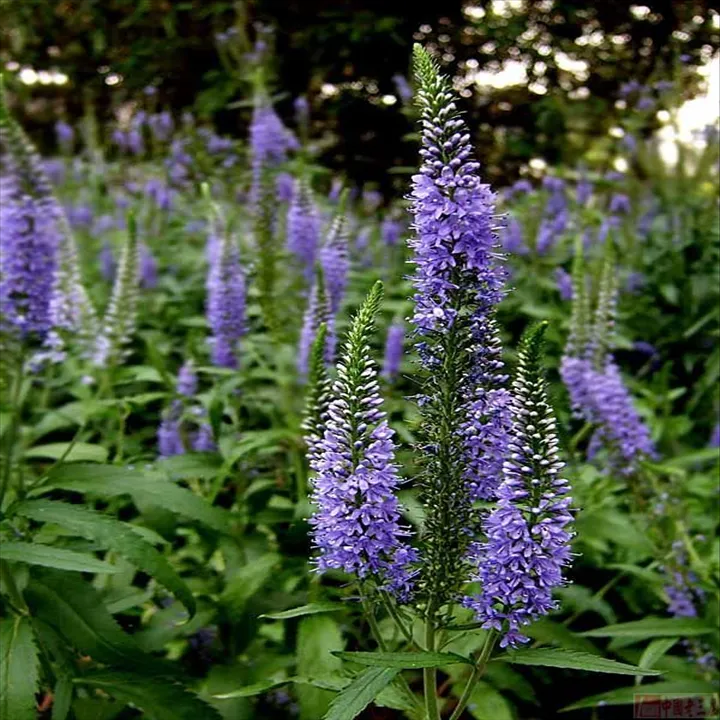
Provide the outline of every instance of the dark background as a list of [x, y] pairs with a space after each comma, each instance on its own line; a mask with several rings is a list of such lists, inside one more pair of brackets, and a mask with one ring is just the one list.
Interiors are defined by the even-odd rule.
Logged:
[[[675, 78], [677, 93], [663, 101], [678, 104], [698, 91], [693, 67], [708, 59], [720, 42], [709, 11], [719, 7], [714, 1], [637, 0], [650, 10], [639, 18], [628, 1], [575, 2], [563, 0], [529, 2], [511, 13], [498, 13], [491, 2], [388, 0], [256, 0], [247, 2], [144, 0], [6, 0], [1, 30], [2, 59], [38, 69], [58, 69], [70, 77], [68, 85], [25, 88], [7, 79], [24, 111], [26, 124], [42, 146], [51, 144], [51, 126], [60, 113], [73, 120], [82, 114], [83, 100], [92, 97], [102, 117], [109, 118], [120, 101], [139, 96], [148, 83], [157, 85], [159, 105], [179, 110], [190, 107], [227, 133], [245, 137], [248, 107], [227, 107], [248, 96], [248, 78], [220, 62], [216, 34], [237, 26], [237, 47], [251, 48], [259, 22], [275, 28], [274, 88], [280, 113], [292, 125], [292, 98], [307, 93], [312, 104], [312, 134], [323, 139], [321, 163], [344, 172], [358, 184], [373, 183], [387, 193], [398, 187], [397, 175], [386, 171], [413, 165], [417, 147], [408, 139], [412, 126], [410, 109], [382, 104], [381, 95], [395, 92], [393, 74], [408, 75], [412, 42], [421, 41], [433, 48], [461, 91], [468, 68], [481, 70], [510, 59], [529, 64], [528, 84], [538, 79], [547, 86], [544, 96], [531, 92], [525, 84], [492, 91], [474, 86], [464, 102], [489, 179], [508, 183], [528, 159], [540, 155], [551, 163], [576, 164], [617, 119], [616, 101], [621, 84], [635, 77], [640, 83]], [[588, 62], [590, 75], [584, 82], [557, 66], [556, 50]], [[110, 88], [104, 81], [109, 71], [123, 75], [123, 83]], [[326, 98], [320, 91], [325, 82], [338, 86], [338, 93]], [[592, 33], [599, 39], [594, 45], [575, 41]], [[539, 60], [546, 66], [542, 75], [534, 71]], [[580, 86], [587, 87], [586, 97], [575, 96]]]

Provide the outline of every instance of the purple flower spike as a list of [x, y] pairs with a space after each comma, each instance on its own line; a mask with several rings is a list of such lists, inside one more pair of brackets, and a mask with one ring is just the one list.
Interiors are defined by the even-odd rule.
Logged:
[[55, 125], [55, 131], [58, 145], [63, 153], [67, 154], [71, 154], [73, 151], [75, 140], [75, 133], [71, 125], [60, 119]]
[[555, 273], [554, 274], [558, 290], [562, 300], [567, 301], [572, 300], [573, 293], [572, 286], [572, 278], [570, 274], [562, 268], [556, 268]]
[[213, 452], [217, 450], [217, 447], [214, 440], [211, 426], [207, 423], [203, 423], [195, 435], [192, 441], [192, 449], [196, 452]]
[[407, 600], [412, 592], [413, 574], [408, 565], [416, 560], [416, 552], [403, 541], [410, 531], [400, 524], [400, 507], [395, 493], [401, 482], [394, 460], [393, 432], [388, 426], [381, 405], [376, 368], [369, 355], [368, 342], [383, 288], [378, 282], [354, 319], [332, 389], [322, 438], [312, 456], [311, 466], [314, 473], [312, 500], [318, 509], [310, 521], [313, 527], [313, 542], [319, 553], [316, 563], [318, 572], [338, 569], [362, 579], [372, 578], [401, 601]]
[[720, 448], [720, 421], [714, 427], [711, 434], [709, 441], [708, 446], [712, 448]]
[[300, 179], [295, 182], [292, 199], [287, 213], [287, 242], [288, 250], [297, 258], [301, 265], [307, 282], [311, 281], [316, 258], [320, 234], [320, 219], [312, 197], [311, 190], [304, 180]]
[[217, 259], [210, 267], [207, 283], [207, 320], [212, 334], [211, 345], [212, 363], [219, 367], [234, 368], [238, 366], [236, 351], [238, 341], [245, 331], [245, 275], [240, 263], [239, 252], [234, 240], [228, 233], [224, 233], [218, 251]]
[[349, 268], [349, 252], [347, 232], [347, 222], [342, 208], [333, 220], [324, 244], [321, 248], [319, 257], [323, 272], [325, 285], [331, 312], [334, 316], [338, 312], [344, 298]]
[[274, 167], [283, 163], [287, 158], [288, 151], [297, 149], [300, 145], [294, 135], [285, 127], [272, 106], [260, 100], [255, 105], [251, 122], [249, 142], [250, 148], [252, 172], [252, 186], [250, 192], [250, 202], [252, 207], [256, 207], [260, 199], [263, 170], [268, 167]]
[[175, 403], [166, 414], [162, 420], [157, 432], [158, 452], [160, 457], [168, 457], [185, 454], [185, 449], [181, 434], [181, 423], [180, 416], [182, 407], [179, 403]]
[[292, 175], [286, 172], [282, 172], [277, 175], [275, 182], [277, 200], [280, 202], [286, 203], [290, 202], [293, 197], [294, 189], [294, 179]]
[[503, 480], [497, 492], [498, 504], [483, 524], [486, 541], [474, 545], [471, 552], [478, 569], [475, 579], [482, 584], [479, 596], [465, 598], [465, 604], [473, 610], [484, 628], [503, 632], [500, 647], [516, 646], [529, 640], [521, 631], [524, 626], [555, 608], [551, 590], [564, 584], [563, 569], [570, 561], [570, 542], [574, 534], [568, 527], [572, 523], [570, 485], [560, 474], [565, 464], [559, 460], [555, 418], [547, 399], [545, 383], [540, 370], [540, 349], [544, 326], [540, 326], [523, 344], [520, 353], [518, 375], [512, 386], [511, 408], [513, 419], [509, 458], [503, 466]]
[[404, 336], [405, 334], [404, 326], [400, 321], [392, 324], [388, 330], [386, 341], [382, 376], [389, 381], [395, 380], [398, 374], [403, 355]]
[[595, 422], [599, 424], [598, 440], [611, 449], [612, 463], [621, 474], [628, 475], [637, 471], [640, 460], [646, 457], [655, 457], [656, 453], [649, 431], [634, 407], [632, 398], [623, 381], [618, 366], [610, 359], [601, 371], [592, 370], [587, 377], [587, 395], [590, 407], [590, 415]]
[[185, 397], [191, 398], [196, 394], [198, 386], [198, 380], [193, 363], [187, 360], [181, 367], [178, 373], [176, 384], [177, 393]]
[[381, 237], [383, 242], [386, 247], [392, 247], [396, 246], [403, 230], [403, 225], [398, 221], [391, 218], [386, 218], [381, 224]]
[[158, 273], [157, 260], [146, 244], [142, 243], [139, 247], [140, 279], [140, 284], [142, 288], [151, 289], [157, 287]]
[[174, 123], [171, 113], [164, 111], [159, 113], [149, 116], [148, 123], [150, 130], [155, 140], [159, 142], [167, 142], [170, 138], [174, 129]]
[[335, 359], [336, 339], [334, 328], [334, 315], [331, 311], [328, 299], [326, 294], [322, 275], [319, 273], [314, 282], [309, 297], [307, 308], [304, 315], [298, 351], [297, 367], [301, 379], [305, 379], [308, 373], [311, 349], [317, 335], [319, 327], [324, 323], [327, 327], [324, 356], [326, 365], [331, 364]]
[[28, 196], [5, 199], [0, 207], [0, 305], [2, 311], [2, 329], [8, 329], [7, 325], [22, 336], [32, 334], [42, 339], [50, 328], [51, 320], [49, 311], [60, 236], [58, 230], [58, 217], [59, 209], [51, 199], [33, 199]]
[[505, 252], [512, 254], [522, 255], [527, 254], [528, 249], [523, 239], [523, 232], [520, 224], [517, 219], [511, 216], [508, 220], [507, 224], [503, 229], [501, 237], [502, 247]]

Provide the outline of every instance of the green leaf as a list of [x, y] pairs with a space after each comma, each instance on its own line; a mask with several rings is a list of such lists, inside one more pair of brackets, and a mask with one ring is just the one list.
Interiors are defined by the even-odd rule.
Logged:
[[243, 612], [248, 600], [266, 584], [280, 560], [279, 555], [268, 553], [239, 568], [228, 581], [225, 588], [220, 597], [220, 602], [230, 610], [236, 616]]
[[473, 664], [469, 659], [453, 653], [419, 652], [399, 652], [395, 653], [381, 652], [334, 652], [336, 656], [365, 666], [407, 669], [436, 668], [457, 663]]
[[143, 604], [151, 599], [153, 595], [152, 590], [139, 590], [130, 585], [122, 591], [115, 593], [109, 593], [105, 600], [105, 607], [111, 615], [122, 613], [132, 608]]
[[[661, 638], [651, 641], [643, 652], [638, 662], [638, 666], [642, 668], [652, 668], [658, 660], [664, 656], [678, 641], [679, 638]], [[640, 683], [640, 677], [638, 677], [636, 682]]]
[[48, 483], [38, 490], [42, 494], [55, 488], [84, 493], [94, 493], [108, 497], [129, 494], [192, 520], [196, 520], [221, 533], [229, 532], [230, 517], [227, 511], [211, 506], [206, 500], [179, 486], [163, 478], [160, 474], [127, 467], [83, 465], [60, 465], [50, 472]]
[[33, 565], [38, 565], [67, 571], [113, 574], [119, 572], [119, 568], [106, 562], [99, 560], [92, 555], [35, 543], [17, 542], [3, 542], [0, 546], [0, 559], [13, 562], [22, 562]]
[[107, 699], [102, 699], [75, 697], [72, 704], [72, 709], [75, 716], [76, 720], [115, 720], [123, 711], [123, 706], [119, 703], [114, 702]]
[[271, 681], [259, 682], [248, 685], [237, 690], [226, 693], [215, 695], [213, 697], [220, 700], [224, 700], [242, 697], [250, 697], [262, 694], [272, 689], [288, 684], [292, 682], [292, 678], [279, 679], [281, 680]]
[[57, 681], [54, 689], [51, 720], [65, 720], [69, 713], [72, 702], [74, 689], [71, 675], [61, 675]]
[[594, 646], [590, 640], [579, 636], [573, 631], [561, 623], [557, 622], [546, 617], [539, 619], [531, 624], [525, 631], [528, 636], [542, 645], [556, 645], [566, 649], [576, 650], [592, 654], [601, 655], [600, 650]]
[[101, 463], [106, 462], [108, 455], [107, 449], [99, 445], [91, 444], [83, 442], [75, 442], [74, 444], [68, 443], [54, 443], [37, 446], [27, 449], [23, 454], [24, 457], [29, 459], [38, 458], [57, 460], [63, 459], [63, 462], [92, 462]]
[[717, 462], [719, 457], [718, 449], [710, 447], [680, 456], [677, 456], [667, 460], [662, 463], [661, 467], [668, 467], [672, 468], [685, 467], [693, 467], [699, 465]]
[[472, 694], [467, 707], [467, 711], [471, 716], [477, 720], [514, 720], [514, 714], [511, 706], [498, 690], [487, 683], [481, 681], [475, 688]]
[[580, 633], [588, 637], [614, 637], [635, 638], [639, 640], [658, 637], [670, 637], [674, 636], [683, 637], [698, 636], [714, 632], [714, 628], [702, 620], [694, 618], [646, 618], [642, 620], [612, 625]]
[[580, 614], [580, 613], [593, 612], [598, 614], [607, 623], [613, 623], [617, 622], [617, 618], [612, 608], [608, 602], [601, 597], [598, 597], [593, 591], [586, 587], [578, 584], [572, 584], [558, 589], [557, 594], [560, 599], [562, 607], [569, 612]]
[[50, 500], [37, 500], [22, 502], [16, 509], [16, 513], [40, 522], [53, 523], [64, 527], [79, 535], [97, 542], [102, 546], [110, 548], [124, 557], [141, 570], [154, 578], [176, 596], [188, 610], [191, 616], [195, 614], [196, 606], [192, 593], [165, 557], [135, 532], [132, 526], [83, 507]]
[[[340, 660], [332, 655], [332, 652], [342, 650], [344, 646], [343, 636], [338, 625], [332, 617], [326, 614], [303, 617], [298, 624], [296, 659], [298, 669], [313, 681], [318, 678], [324, 679], [341, 673], [342, 664]], [[333, 692], [309, 685], [301, 684], [295, 689], [300, 705], [300, 720], [316, 720], [323, 717], [333, 698]]]
[[650, 695], [654, 697], [665, 695], [689, 697], [707, 693], [717, 693], [717, 687], [713, 684], [702, 680], [684, 679], [685, 680], [653, 683], [639, 687], [635, 685], [621, 688], [588, 697], [561, 709], [560, 713], [585, 708], [594, 708], [600, 705], [626, 705], [633, 704], [637, 699], [639, 695]]
[[38, 671], [39, 661], [32, 628], [28, 618], [16, 616], [0, 621], [0, 688], [0, 717], [10, 720], [33, 720], [37, 717], [35, 695], [38, 684]]
[[283, 620], [315, 614], [340, 611], [344, 609], [344, 606], [338, 603], [328, 602], [317, 602], [308, 604], [294, 608], [279, 612], [260, 615], [260, 618], [275, 620]]
[[149, 720], [221, 720], [221, 716], [216, 709], [201, 700], [198, 696], [179, 685], [159, 678], [150, 678], [132, 673], [102, 672], [87, 675], [74, 679], [76, 683], [103, 690], [109, 694], [126, 703], [131, 703], [142, 710]]
[[631, 675], [657, 675], [661, 674], [659, 670], [645, 669], [579, 651], [556, 648], [539, 648], [514, 651], [495, 658], [494, 660], [513, 664], [552, 667], [614, 674]]
[[197, 478], [211, 480], [217, 476], [222, 466], [221, 460], [216, 454], [206, 453], [189, 453], [165, 458], [157, 462], [157, 467], [174, 479]]
[[378, 667], [369, 667], [355, 678], [350, 685], [338, 694], [332, 702], [324, 720], [354, 720], [377, 696], [383, 689], [389, 685], [400, 671], [400, 668]]
[[132, 669], [150, 675], [165, 673], [171, 674], [176, 670], [173, 665], [143, 652], [131, 636], [125, 633], [115, 621], [104, 606], [101, 597], [92, 585], [66, 573], [47, 571], [31, 580], [24, 592], [25, 597], [35, 617], [49, 625], [70, 645], [89, 655], [96, 661], [122, 668]]

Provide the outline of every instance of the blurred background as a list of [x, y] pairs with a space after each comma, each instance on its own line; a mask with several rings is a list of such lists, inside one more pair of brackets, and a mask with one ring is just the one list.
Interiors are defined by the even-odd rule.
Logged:
[[4, 0], [0, 61], [22, 120], [41, 149], [53, 148], [55, 122], [62, 119], [74, 124], [91, 108], [105, 128], [142, 108], [192, 111], [201, 121], [212, 121], [222, 133], [245, 138], [250, 115], [248, 55], [263, 33], [274, 47], [270, 84], [279, 114], [292, 125], [293, 99], [304, 94], [310, 102], [311, 136], [316, 138], [319, 163], [344, 174], [351, 184], [375, 187], [387, 198], [404, 194], [416, 153], [408, 75], [411, 43], [419, 40], [436, 53], [461, 94], [487, 178], [504, 186], [524, 175], [541, 174], [547, 165], [624, 169], [630, 144], [659, 132], [664, 157], [673, 163], [677, 136], [690, 143], [718, 117], [718, 46], [720, 30], [718, 3], [706, 1], [580, 2], [569, 0], [493, 0], [489, 2], [380, 0], [248, 0], [244, 2], [159, 0]]

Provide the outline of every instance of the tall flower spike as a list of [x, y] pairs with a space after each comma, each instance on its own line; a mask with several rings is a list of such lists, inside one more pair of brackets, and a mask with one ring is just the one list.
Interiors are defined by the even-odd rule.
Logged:
[[246, 289], [245, 274], [241, 266], [238, 247], [232, 235], [222, 224], [224, 229], [218, 249], [216, 261], [210, 266], [207, 282], [207, 300], [206, 311], [208, 323], [212, 334], [211, 343], [212, 363], [219, 367], [234, 368], [238, 367], [237, 348], [238, 341], [245, 332], [245, 307]]
[[158, 453], [161, 458], [185, 454], [185, 448], [181, 431], [181, 422], [182, 404], [176, 400], [164, 414], [158, 427], [157, 436]]
[[617, 269], [611, 244], [608, 242], [601, 273], [596, 307], [588, 343], [587, 358], [591, 360], [595, 368], [600, 368], [604, 366], [609, 353], [615, 322], [618, 290]]
[[324, 243], [320, 251], [320, 262], [322, 266], [331, 313], [335, 315], [339, 310], [344, 298], [349, 268], [349, 254], [347, 221], [345, 210], [348, 194], [346, 189], [341, 194], [337, 211], [331, 223]]
[[492, 314], [503, 293], [504, 274], [500, 268], [494, 193], [478, 176], [479, 164], [473, 161], [470, 136], [458, 110], [450, 84], [427, 53], [417, 44], [414, 50], [417, 100], [421, 113], [422, 139], [420, 174], [413, 176], [412, 206], [414, 237], [410, 240], [415, 268], [413, 322], [422, 369], [423, 392], [419, 399], [423, 445], [421, 488], [426, 517], [422, 538], [422, 588], [427, 597], [428, 616], [432, 616], [457, 595], [471, 571], [468, 549], [481, 517], [474, 507], [475, 498], [492, 499], [499, 480], [497, 470], [502, 465], [510, 420], [500, 344]]
[[608, 244], [602, 267], [596, 308], [590, 325], [590, 311], [581, 258], [581, 245], [576, 250], [576, 268], [573, 291], [574, 296], [570, 335], [560, 368], [561, 376], [570, 396], [573, 413], [587, 422], [598, 426], [588, 449], [588, 457], [592, 459], [603, 446], [609, 451], [609, 467], [622, 475], [629, 475], [636, 472], [642, 459], [655, 456], [655, 448], [648, 429], [634, 406], [632, 397], [624, 383], [619, 369], [610, 352], [610, 347], [614, 323], [617, 292], [617, 273], [611, 248]]
[[307, 284], [311, 282], [316, 258], [320, 233], [320, 219], [312, 198], [312, 194], [309, 184], [303, 177], [295, 181], [292, 198], [287, 215], [287, 248], [298, 260], [302, 268]]
[[53, 203], [24, 195], [4, 201], [0, 211], [0, 221], [2, 229], [0, 236], [0, 307], [2, 311], [0, 330], [24, 337], [44, 339], [51, 327], [50, 308], [53, 280], [56, 264], [56, 252], [59, 240]]
[[572, 278], [572, 300], [569, 336], [560, 366], [560, 374], [569, 394], [573, 414], [577, 417], [582, 417], [589, 403], [587, 395], [588, 384], [587, 380], [588, 374], [592, 369], [592, 362], [587, 356], [590, 337], [591, 312], [582, 238], [578, 237], [575, 243]]
[[282, 123], [266, 96], [261, 93], [256, 97], [250, 129], [251, 183], [249, 194], [249, 203], [253, 219], [255, 240], [258, 250], [257, 281], [263, 318], [268, 328], [274, 333], [278, 328], [276, 292], [278, 250], [275, 229], [275, 183], [274, 176], [277, 166], [286, 161], [288, 151], [298, 147], [297, 139]]
[[413, 578], [409, 565], [416, 559], [414, 550], [404, 541], [410, 532], [400, 524], [400, 508], [395, 494], [400, 482], [394, 462], [393, 432], [388, 426], [381, 407], [376, 367], [370, 356], [369, 342], [382, 294], [382, 284], [378, 282], [371, 291], [352, 322], [331, 394], [322, 438], [311, 453], [311, 467], [314, 472], [312, 500], [318, 509], [310, 521], [313, 527], [313, 542], [319, 553], [316, 563], [318, 572], [340, 569], [362, 580], [370, 578], [403, 602], [411, 594]]
[[328, 331], [326, 323], [322, 323], [319, 327], [311, 349], [304, 415], [302, 426], [307, 452], [308, 460], [311, 464], [316, 458], [318, 445], [322, 438], [324, 423], [327, 419], [327, 411], [331, 388], [331, 384], [325, 359], [326, 336]]
[[0, 73], [0, 140], [7, 150], [6, 160], [13, 179], [14, 190], [20, 196], [27, 195], [34, 198], [48, 198], [53, 196], [51, 183], [45, 171], [41, 157], [25, 134], [22, 128], [10, 115], [2, 76]]
[[186, 361], [181, 367], [178, 373], [176, 383], [176, 390], [178, 394], [191, 399], [196, 394], [198, 386], [198, 378], [192, 361]]
[[383, 369], [382, 376], [389, 381], [394, 381], [398, 374], [403, 355], [403, 351], [405, 332], [404, 326], [402, 322], [395, 322], [389, 327], [386, 339]]
[[511, 454], [503, 469], [503, 479], [498, 491], [497, 507], [484, 522], [486, 540], [473, 548], [478, 568], [476, 579], [482, 586], [479, 596], [465, 598], [465, 604], [474, 610], [483, 627], [503, 632], [501, 646], [514, 646], [529, 639], [520, 632], [524, 626], [553, 609], [552, 589], [564, 584], [563, 571], [570, 561], [570, 542], [573, 536], [570, 526], [572, 520], [569, 482], [559, 475], [564, 465], [559, 459], [555, 417], [549, 404], [541, 365], [543, 336], [547, 323], [543, 323], [528, 333], [520, 347], [518, 372], [512, 386], [513, 439], [509, 447]]
[[131, 341], [137, 320], [139, 279], [139, 257], [137, 223], [132, 214], [128, 219], [128, 233], [120, 258], [111, 297], [102, 324], [102, 328], [96, 343], [94, 358], [94, 364], [98, 366], [108, 366], [121, 360], [125, 353], [124, 347]]
[[64, 215], [60, 214], [57, 221], [61, 233], [57, 253], [57, 265], [54, 277], [49, 307], [50, 330], [45, 342], [45, 347], [49, 352], [50, 361], [62, 361], [66, 354], [66, 348], [75, 343], [83, 356], [90, 357], [98, 334], [98, 320], [96, 312], [82, 281], [77, 245]]
[[594, 437], [596, 447], [600, 446], [608, 448], [610, 455], [610, 467], [623, 475], [630, 475], [637, 471], [642, 459], [656, 457], [656, 451], [648, 428], [634, 407], [633, 398], [624, 383], [619, 368], [610, 356], [601, 370], [589, 370], [585, 378], [587, 397], [587, 405], [585, 409], [585, 420], [599, 425]]
[[[12, 208], [28, 207], [29, 198], [33, 198], [36, 214], [34, 237], [30, 243], [23, 243], [26, 252], [36, 255], [32, 267], [32, 288], [26, 288], [25, 296], [34, 306], [34, 311], [29, 313], [47, 315], [45, 347], [38, 357], [53, 359], [62, 359], [66, 342], [74, 335], [84, 353], [88, 355], [97, 335], [97, 318], [82, 281], [76, 245], [62, 207], [53, 193], [52, 186], [40, 157], [18, 123], [13, 120], [7, 106], [2, 78], [0, 75], [0, 136], [7, 150], [7, 157], [13, 179], [11, 196], [3, 206], [13, 215]], [[12, 238], [13, 223], [2, 223], [7, 233], [0, 257], [11, 263], [17, 272], [22, 266], [20, 256], [10, 251], [9, 242]], [[12, 272], [1, 272], [5, 289], [0, 291], [0, 296], [11, 289], [5, 284], [12, 279]], [[14, 206], [11, 199], [14, 194], [20, 205]]]
[[297, 366], [300, 377], [305, 378], [308, 373], [311, 351], [320, 326], [326, 325], [324, 352], [324, 359], [326, 364], [332, 363], [335, 357], [336, 341], [334, 315], [331, 310], [326, 291], [322, 269], [318, 267], [315, 280], [311, 289], [306, 310], [304, 315], [299, 344]]

